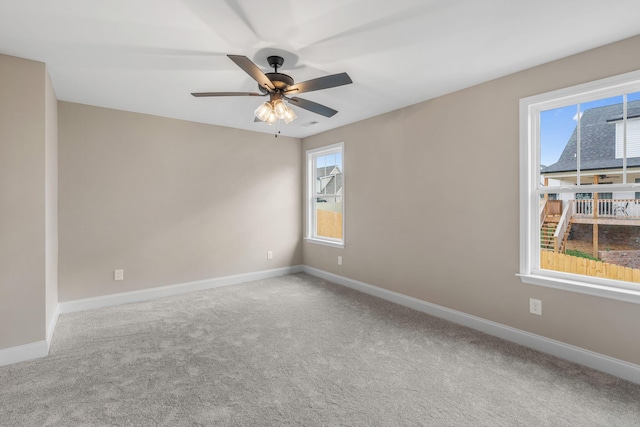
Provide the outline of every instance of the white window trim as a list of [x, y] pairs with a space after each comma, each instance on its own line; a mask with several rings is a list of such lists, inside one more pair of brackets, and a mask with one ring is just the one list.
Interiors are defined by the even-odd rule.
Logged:
[[[516, 275], [525, 283], [640, 304], [640, 285], [606, 279], [539, 269], [539, 198], [536, 189], [540, 169], [539, 142], [539, 112], [541, 111], [613, 96], [640, 91], [640, 71], [629, 73], [550, 92], [520, 99], [520, 272]], [[607, 191], [636, 191], [640, 184], [628, 184], [607, 185]], [[595, 191], [603, 189], [595, 185], [581, 185], [580, 190], [584, 192]], [[574, 192], [574, 189], [560, 187], [549, 190], [554, 193]]]
[[[345, 226], [346, 210], [344, 193], [345, 183], [345, 159], [344, 142], [342, 142], [308, 150], [306, 152], [307, 159], [306, 190], [307, 194], [306, 201], [306, 207], [307, 211], [306, 220], [306, 231], [304, 240], [308, 242], [338, 248], [344, 248], [345, 236]], [[316, 214], [313, 201], [315, 197], [315, 169], [313, 165], [313, 157], [319, 154], [328, 154], [339, 151], [342, 156], [342, 186], [343, 190], [342, 199], [342, 239], [325, 238], [314, 236], [313, 226], [315, 223], [315, 218]]]

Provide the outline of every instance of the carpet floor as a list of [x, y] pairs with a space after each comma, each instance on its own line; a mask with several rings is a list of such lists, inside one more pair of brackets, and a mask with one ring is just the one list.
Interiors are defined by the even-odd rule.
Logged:
[[640, 386], [380, 299], [302, 273], [281, 277], [149, 301], [75, 313], [60, 315], [49, 357], [0, 368], [0, 425], [5, 426], [198, 426], [640, 426]]

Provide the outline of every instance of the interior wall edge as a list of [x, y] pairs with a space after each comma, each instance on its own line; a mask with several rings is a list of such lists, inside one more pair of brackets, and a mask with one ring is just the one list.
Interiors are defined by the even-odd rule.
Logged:
[[56, 303], [55, 307], [51, 316], [51, 318], [48, 322], [47, 326], [46, 337], [47, 346], [50, 346], [60, 313], [60, 304]]
[[46, 340], [45, 286], [46, 280], [46, 176], [45, 172], [46, 152], [46, 71], [44, 63], [0, 54], [0, 147], [0, 266], [0, 348], [11, 348]]

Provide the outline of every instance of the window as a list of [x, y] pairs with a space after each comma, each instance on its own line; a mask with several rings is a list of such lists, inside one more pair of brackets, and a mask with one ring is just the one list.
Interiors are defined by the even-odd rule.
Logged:
[[640, 204], [636, 191], [640, 185], [640, 72], [635, 72], [527, 98], [520, 100], [520, 158], [521, 250], [519, 275], [523, 282], [640, 303]]
[[329, 146], [307, 151], [307, 240], [313, 242], [339, 247], [344, 247], [344, 173], [343, 142]]

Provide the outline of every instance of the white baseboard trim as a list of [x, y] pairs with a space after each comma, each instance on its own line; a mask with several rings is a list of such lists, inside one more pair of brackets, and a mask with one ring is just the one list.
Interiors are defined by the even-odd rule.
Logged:
[[190, 292], [237, 284], [302, 272], [417, 310], [539, 351], [607, 373], [632, 382], [640, 384], [640, 366], [568, 344], [524, 331], [402, 294], [311, 267], [299, 265], [294, 266], [166, 286], [103, 296], [59, 303], [52, 322], [47, 329], [46, 340], [0, 350], [0, 367], [47, 356], [59, 314], [67, 313], [148, 300]]
[[56, 308], [51, 322], [47, 327], [45, 340], [8, 348], [0, 350], [0, 366], [4, 366], [47, 356], [56, 325], [60, 314], [75, 312], [128, 303], [144, 301], [195, 291], [208, 289], [276, 277], [303, 271], [303, 265], [287, 267], [216, 278], [179, 284], [109, 295], [59, 303]]
[[0, 366], [4, 366], [34, 359], [45, 357], [49, 354], [49, 350], [53, 333], [55, 329], [59, 315], [59, 305], [57, 305], [51, 322], [48, 326], [45, 340], [18, 346], [11, 347], [4, 349], [0, 349]]
[[185, 283], [165, 286], [95, 297], [64, 302], [59, 303], [59, 310], [60, 314], [75, 312], [123, 304], [144, 301], [196, 291], [237, 284], [252, 281], [276, 277], [303, 271], [302, 265], [294, 266], [228, 276]]
[[11, 347], [4, 349], [0, 349], [0, 366], [4, 366], [39, 358], [46, 357], [48, 354], [48, 350], [49, 346], [46, 340], [40, 341], [18, 346]]
[[46, 337], [47, 346], [47, 350], [49, 349], [55, 328], [56, 327], [60, 312], [60, 306], [61, 305], [57, 304], [50, 324], [48, 325]]
[[349, 288], [353, 289], [441, 318], [548, 354], [598, 370], [635, 383], [640, 384], [640, 366], [555, 340], [521, 330], [415, 298], [331, 273], [304, 265], [303, 272]]

